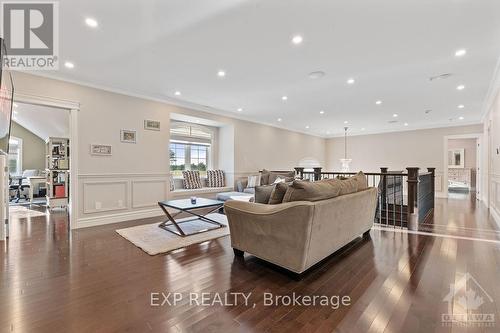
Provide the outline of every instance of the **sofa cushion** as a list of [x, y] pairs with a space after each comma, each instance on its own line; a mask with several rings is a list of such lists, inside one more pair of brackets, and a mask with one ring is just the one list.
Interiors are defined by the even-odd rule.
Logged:
[[288, 188], [283, 198], [283, 202], [300, 201], [318, 201], [333, 198], [338, 196], [341, 190], [340, 180], [333, 181], [322, 181], [312, 182], [299, 180], [295, 180]]
[[279, 204], [283, 202], [283, 199], [287, 190], [289, 186], [289, 183], [283, 182], [279, 183], [277, 183], [271, 193], [268, 203], [271, 204]]
[[184, 189], [198, 189], [202, 187], [199, 171], [192, 171], [188, 170], [186, 171], [182, 171], [183, 177], [183, 181]]
[[220, 170], [207, 170], [207, 186], [210, 187], [223, 187], [225, 186], [225, 182], [224, 171]]

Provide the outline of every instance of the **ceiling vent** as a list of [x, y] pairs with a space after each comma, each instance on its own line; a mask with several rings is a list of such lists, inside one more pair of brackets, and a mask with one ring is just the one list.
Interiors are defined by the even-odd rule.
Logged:
[[398, 120], [392, 120], [388, 121], [389, 124], [393, 124], [398, 123]]
[[431, 81], [447, 79], [453, 75], [452, 73], [443, 73], [445, 74], [441, 74], [436, 76], [431, 76], [429, 79], [429, 81]]
[[308, 74], [308, 75], [310, 79], [318, 79], [323, 77], [327, 74], [325, 72], [321, 71], [315, 71]]

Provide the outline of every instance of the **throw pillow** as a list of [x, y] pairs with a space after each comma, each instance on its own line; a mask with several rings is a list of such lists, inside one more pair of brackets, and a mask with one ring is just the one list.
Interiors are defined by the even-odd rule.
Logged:
[[169, 180], [170, 186], [170, 191], [174, 191], [175, 189], [175, 185], [173, 176], [170, 174]]
[[322, 181], [312, 182], [299, 180], [295, 180], [288, 188], [283, 199], [283, 202], [300, 201], [318, 201], [333, 198], [338, 196], [340, 192], [341, 188], [338, 180], [334, 181]]
[[270, 171], [263, 169], [260, 173], [261, 177], [260, 181], [260, 185], [269, 185], [269, 183]]
[[255, 200], [256, 203], [267, 204], [268, 204], [272, 192], [275, 186], [276, 185], [263, 185], [259, 186], [255, 186], [255, 192], [254, 196]]
[[362, 171], [360, 171], [354, 176], [350, 178], [352, 178], [356, 180], [357, 184], [357, 191], [361, 191], [367, 189], [368, 187], [368, 182], [367, 178]]
[[276, 184], [276, 185], [272, 191], [269, 200], [268, 204], [279, 204], [283, 202], [283, 199], [287, 190], [289, 186], [289, 184], [284, 182], [283, 182]]
[[295, 171], [290, 171], [286, 172], [269, 172], [269, 175], [268, 184], [272, 184], [277, 178], [278, 177], [283, 177], [288, 179], [292, 179], [289, 181], [293, 181], [295, 177]]
[[184, 188], [187, 189], [197, 189], [202, 187], [199, 171], [184, 171], [182, 172], [183, 176], [183, 180]]
[[260, 184], [261, 180], [260, 181], [261, 177], [260, 175], [250, 175], [252, 176], [248, 176], [247, 187], [248, 188], [254, 188]]
[[223, 187], [225, 186], [225, 182], [224, 171], [220, 170], [207, 170], [207, 183], [208, 187]]
[[282, 183], [286, 182], [286, 181], [285, 177], [280, 176], [279, 175], [273, 183], [274, 184]]

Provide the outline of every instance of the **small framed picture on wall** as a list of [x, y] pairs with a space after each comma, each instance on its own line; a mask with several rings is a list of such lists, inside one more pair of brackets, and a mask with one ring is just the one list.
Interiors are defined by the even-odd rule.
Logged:
[[136, 143], [136, 131], [132, 130], [121, 130], [121, 142], [126, 143]]
[[147, 130], [160, 131], [160, 121], [150, 120], [144, 120], [144, 128]]
[[95, 144], [91, 144], [90, 151], [91, 155], [104, 156], [111, 156], [112, 154], [112, 147], [111, 145]]

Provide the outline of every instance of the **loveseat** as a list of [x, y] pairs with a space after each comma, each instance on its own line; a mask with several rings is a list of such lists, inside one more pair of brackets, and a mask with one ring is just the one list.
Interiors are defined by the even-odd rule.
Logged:
[[264, 204], [235, 201], [227, 202], [224, 207], [229, 223], [231, 234], [231, 243], [236, 255], [241, 255], [246, 252], [296, 273], [302, 273], [311, 267], [361, 235], [367, 235], [373, 224], [377, 201], [377, 188], [367, 188], [366, 180], [359, 184], [354, 184], [355, 180], [350, 180], [350, 185], [341, 180], [331, 180], [315, 182], [296, 181], [287, 190], [283, 202], [276, 204]]

